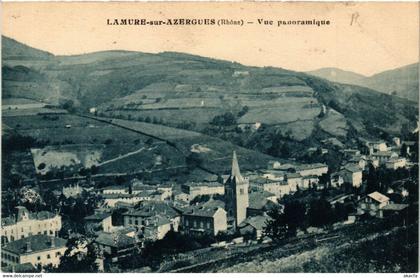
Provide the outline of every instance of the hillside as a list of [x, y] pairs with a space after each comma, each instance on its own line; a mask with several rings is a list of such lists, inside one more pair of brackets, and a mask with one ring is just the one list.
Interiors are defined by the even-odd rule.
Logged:
[[[29, 99], [49, 104], [55, 104], [79, 113], [87, 113], [91, 107], [96, 109], [95, 115], [100, 116], [191, 130], [219, 138], [234, 144], [283, 158], [299, 157], [311, 146], [323, 146], [322, 141], [333, 138], [337, 139], [343, 144], [351, 146], [361, 137], [374, 138], [399, 135], [402, 128], [409, 130], [416, 125], [417, 107], [415, 103], [390, 95], [385, 95], [373, 90], [357, 86], [334, 83], [311, 75], [278, 68], [262, 68], [245, 66], [235, 63], [180, 53], [167, 52], [154, 54], [124, 51], [108, 51], [72, 56], [54, 56], [38, 51], [12, 40], [5, 40], [3, 63], [3, 98]], [[41, 63], [33, 57], [46, 57]], [[231, 152], [231, 148], [226, 148], [226, 156]]]
[[418, 68], [420, 64], [416, 63], [410, 65], [376, 74], [370, 77], [364, 79], [359, 82], [360, 85], [371, 88], [375, 90], [405, 98], [416, 101], [418, 101], [419, 97], [419, 73]]
[[308, 74], [326, 79], [333, 82], [357, 85], [361, 86], [387, 94], [391, 94], [403, 98], [418, 102], [419, 94], [419, 70], [418, 72], [419, 63], [409, 65], [396, 69], [385, 71], [368, 77], [356, 73], [335, 68], [324, 68], [308, 72]]
[[309, 74], [331, 81], [346, 84], [358, 84], [357, 82], [362, 79], [367, 77], [365, 76], [354, 72], [342, 70], [338, 68], [323, 68], [315, 70], [306, 72]]

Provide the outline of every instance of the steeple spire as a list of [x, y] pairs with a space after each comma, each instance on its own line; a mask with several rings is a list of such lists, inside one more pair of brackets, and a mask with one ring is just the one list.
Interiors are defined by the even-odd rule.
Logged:
[[243, 179], [243, 177], [241, 175], [238, 162], [237, 156], [235, 151], [233, 151], [232, 167], [231, 172], [231, 177], [236, 179], [236, 181], [242, 181]]

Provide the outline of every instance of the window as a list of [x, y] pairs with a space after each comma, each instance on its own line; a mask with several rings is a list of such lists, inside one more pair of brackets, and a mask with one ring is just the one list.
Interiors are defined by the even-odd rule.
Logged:
[[139, 225], [139, 224], [138, 220], [135, 220], [135, 225]]
[[240, 189], [240, 195], [243, 195], [244, 193], [244, 189]]
[[47, 254], [47, 259], [51, 259], [51, 258], [50, 254]]
[[193, 224], [194, 229], [197, 225], [196, 220], [194, 220], [193, 223]]
[[44, 231], [44, 235], [47, 235], [47, 231]]
[[132, 220], [130, 218], [129, 220], [129, 224], [132, 224]]
[[25, 238], [24, 237], [24, 235], [21, 235], [21, 239]]
[[188, 219], [185, 219], [185, 225], [188, 226], [189, 224], [189, 223]]
[[41, 259], [40, 255], [39, 257], [38, 255], [37, 260], [40, 261]]
[[22, 226], [21, 231], [22, 232], [24, 232], [24, 228]]
[[207, 222], [207, 229], [208, 229], [212, 228], [209, 226], [211, 226], [210, 222]]
[[50, 235], [53, 235], [54, 233], [51, 229], [50, 231]]
[[58, 257], [62, 254], [60, 252], [56, 252], [55, 255], [55, 257]]
[[200, 221], [200, 228], [204, 228], [204, 222], [202, 221]]

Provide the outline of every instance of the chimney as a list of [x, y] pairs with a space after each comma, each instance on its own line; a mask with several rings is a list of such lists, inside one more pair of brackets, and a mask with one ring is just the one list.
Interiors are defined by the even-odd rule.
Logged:
[[29, 241], [27, 241], [26, 244], [26, 252], [28, 253], [32, 252], [31, 246], [31, 242]]
[[51, 247], [55, 247], [55, 237], [51, 237], [50, 241], [50, 245]]

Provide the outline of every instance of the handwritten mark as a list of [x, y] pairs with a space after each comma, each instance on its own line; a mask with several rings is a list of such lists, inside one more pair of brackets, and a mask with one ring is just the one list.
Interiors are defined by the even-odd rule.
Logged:
[[352, 27], [353, 23], [358, 23], [357, 21], [359, 17], [360, 16], [358, 12], [356, 12], [352, 14], [351, 19], [350, 25], [351, 25]]

